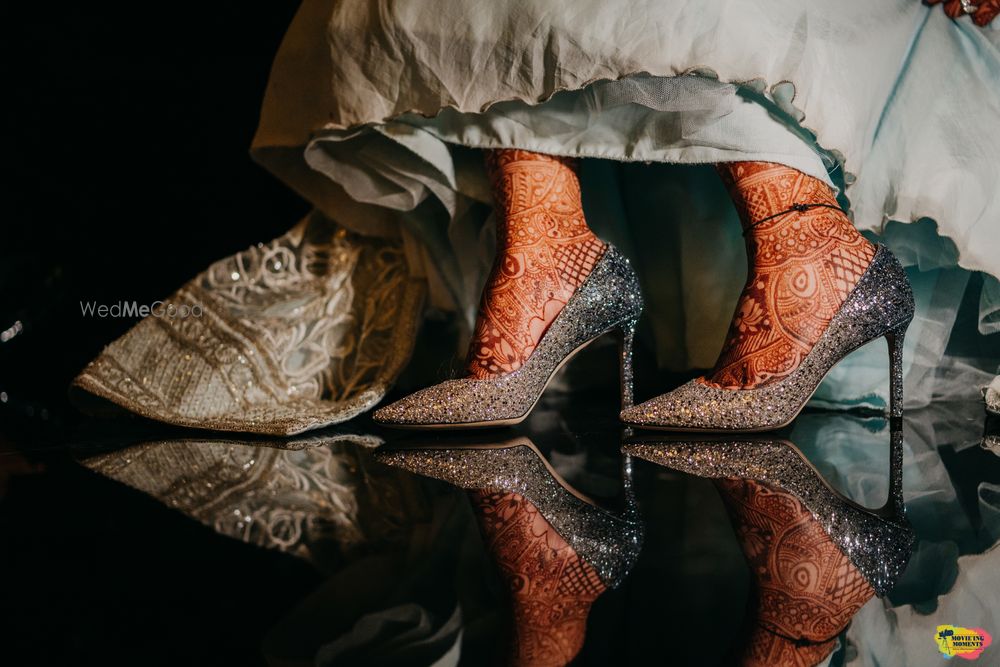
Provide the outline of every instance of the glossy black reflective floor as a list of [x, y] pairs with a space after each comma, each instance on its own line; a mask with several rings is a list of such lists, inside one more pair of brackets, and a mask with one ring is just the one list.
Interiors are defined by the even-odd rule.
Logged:
[[[243, 438], [168, 429], [139, 421], [85, 422], [70, 437], [7, 439], [0, 454], [0, 522], [4, 584], [3, 664], [282, 665], [688, 664], [941, 664], [936, 627], [981, 628], [995, 635], [1000, 598], [1000, 448], [979, 404], [940, 404], [907, 414], [900, 431], [876, 416], [810, 411], [778, 434], [704, 441], [622, 430], [608, 418], [615, 397], [593, 392], [569, 396], [551, 392], [522, 428], [432, 437], [379, 430], [363, 422], [287, 440]], [[980, 664], [998, 664], [996, 645], [979, 657]]]

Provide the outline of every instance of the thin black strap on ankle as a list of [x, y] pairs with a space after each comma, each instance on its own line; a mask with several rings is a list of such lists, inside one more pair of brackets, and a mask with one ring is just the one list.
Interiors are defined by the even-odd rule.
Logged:
[[744, 235], [752, 229], [768, 221], [792, 212], [804, 212], [812, 208], [823, 207], [834, 209], [841, 212], [845, 211], [839, 206], [822, 203], [795, 203], [788, 209], [764, 218], [745, 227], [743, 231]]
[[761, 623], [759, 627], [765, 631], [786, 641], [793, 644], [796, 647], [802, 648], [803, 647], [821, 645], [831, 641], [837, 637], [839, 633], [827, 639], [821, 640], [810, 640], [803, 637], [796, 638], [782, 633], [770, 627], [766, 624]]

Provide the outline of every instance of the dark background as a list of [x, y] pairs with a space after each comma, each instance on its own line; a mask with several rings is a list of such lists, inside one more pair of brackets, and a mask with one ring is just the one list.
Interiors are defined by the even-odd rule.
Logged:
[[24, 332], [0, 347], [0, 390], [8, 395], [0, 419], [32, 422], [32, 432], [70, 416], [65, 397], [68, 381], [108, 343], [126, 331], [138, 318], [81, 317], [79, 301], [149, 303], [166, 296], [214, 260], [284, 233], [308, 209], [305, 203], [251, 160], [248, 153], [272, 60], [298, 3], [289, 1], [253, 3], [222, 2], [138, 5], [114, 11], [85, 3], [4, 3], [0, 20], [4, 58], [4, 98], [3, 221], [0, 236], [0, 331], [22, 321]]
[[79, 426], [80, 418], [67, 404], [66, 389], [73, 376], [108, 343], [129, 329], [137, 319], [81, 317], [79, 301], [148, 303], [164, 297], [212, 261], [287, 231], [307, 209], [306, 204], [249, 159], [248, 153], [272, 59], [298, 3], [270, 2], [138, 3], [113, 8], [85, 3], [4, 3], [0, 9], [3, 57], [3, 160], [0, 238], [0, 332], [20, 320], [23, 332], [0, 346], [0, 457], [0, 665], [249, 665], [259, 663], [259, 635], [321, 580], [305, 562], [226, 539], [150, 499], [75, 465], [64, 435]]
[[[298, 2], [273, 0], [267, 2], [143, 3], [113, 10], [86, 4], [6, 3], [0, 6], [4, 137], [0, 237], [0, 332], [21, 321], [24, 331], [0, 347], [0, 505], [0, 665], [260, 665], [260, 636], [323, 580], [303, 561], [227, 539], [149, 498], [76, 465], [67, 436], [82, 423], [65, 398], [69, 381], [102, 347], [128, 330], [136, 319], [81, 317], [80, 302], [153, 301], [164, 297], [214, 260], [283, 233], [307, 211], [308, 205], [250, 160], [248, 152], [272, 60]], [[714, 599], [708, 591], [678, 590], [670, 614]], [[646, 536], [659, 554], [678, 550], [664, 537], [675, 533], [665, 509], [660, 531]], [[587, 644], [596, 665], [624, 640], [604, 634]], [[649, 614], [665, 614], [655, 597], [674, 581], [668, 578], [645, 592]], [[594, 608], [595, 619], [618, 614], [623, 593]], [[652, 633], [638, 649], [655, 648], [661, 663], [664, 637]], [[687, 616], [665, 617], [662, 628], [679, 628]], [[739, 608], [745, 591], [734, 590], [730, 607]], [[650, 564], [668, 573], [672, 560]]]

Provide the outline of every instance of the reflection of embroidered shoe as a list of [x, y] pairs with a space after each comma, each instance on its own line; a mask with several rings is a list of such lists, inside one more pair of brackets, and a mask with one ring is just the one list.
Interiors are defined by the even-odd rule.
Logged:
[[623, 446], [623, 452], [673, 469], [704, 477], [756, 481], [794, 495], [822, 526], [824, 531], [863, 576], [878, 596], [887, 595], [906, 568], [915, 538], [913, 530], [905, 517], [902, 495], [902, 430], [894, 427], [891, 434], [889, 495], [884, 506], [878, 509], [868, 509], [852, 501], [833, 489], [798, 449], [791, 442], [765, 439], [688, 441], [645, 438], [633, 438]]
[[696, 378], [672, 391], [622, 411], [621, 418], [627, 424], [643, 428], [675, 430], [738, 431], [761, 431], [779, 428], [791, 422], [799, 413], [832, 367], [851, 352], [877, 338], [886, 337], [890, 354], [890, 416], [902, 416], [902, 347], [904, 334], [913, 316], [914, 306], [912, 290], [902, 267], [888, 249], [880, 245], [864, 274], [835, 315], [818, 341], [793, 372], [782, 379], [751, 389], [726, 389], [709, 386]]
[[635, 325], [641, 313], [643, 305], [637, 278], [627, 259], [609, 245], [591, 272], [552, 322], [531, 354], [520, 368], [505, 375], [486, 379], [464, 378], [447, 381], [419, 391], [376, 411], [373, 416], [376, 422], [383, 425], [407, 428], [466, 428], [514, 425], [526, 418], [557, 371], [577, 352], [604, 333], [616, 331], [621, 333], [621, 362], [622, 406], [629, 407], [632, 401], [632, 343]]
[[614, 588], [627, 576], [635, 562], [642, 544], [643, 530], [631, 486], [631, 462], [626, 456], [623, 465], [625, 507], [621, 513], [614, 513], [598, 506], [563, 480], [529, 439], [519, 437], [500, 443], [445, 446], [438, 445], [405, 447], [388, 444], [375, 451], [378, 461], [422, 475], [442, 480], [466, 490], [513, 493], [525, 498], [585, 562], [595, 569], [605, 587]]

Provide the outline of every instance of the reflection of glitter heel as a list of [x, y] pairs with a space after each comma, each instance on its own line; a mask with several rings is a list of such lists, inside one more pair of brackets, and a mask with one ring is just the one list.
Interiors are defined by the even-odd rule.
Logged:
[[831, 368], [851, 352], [877, 338], [886, 337], [890, 350], [890, 416], [897, 417], [902, 415], [902, 337], [913, 316], [914, 306], [912, 289], [902, 267], [889, 250], [880, 245], [864, 274], [812, 349], [793, 372], [782, 379], [750, 389], [723, 389], [693, 380], [672, 391], [622, 411], [621, 418], [625, 423], [642, 428], [688, 431], [763, 431], [779, 428], [791, 422], [803, 408]]
[[376, 450], [376, 458], [386, 464], [445, 481], [466, 490], [478, 490], [518, 494], [534, 505], [542, 516], [582, 559], [595, 569], [605, 586], [613, 589], [628, 575], [642, 545], [643, 531], [631, 486], [631, 461], [626, 457], [623, 463], [625, 508], [621, 513], [613, 513], [598, 506], [574, 489], [557, 474], [529, 439], [520, 437], [501, 443], [481, 445], [432, 446], [407, 448], [384, 446]]
[[912, 529], [905, 517], [902, 495], [902, 430], [894, 427], [891, 434], [889, 496], [884, 506], [875, 510], [863, 507], [846, 498], [831, 487], [793, 444], [786, 441], [762, 439], [684, 441], [647, 438], [632, 439], [622, 448], [626, 454], [701, 477], [746, 480], [761, 482], [792, 494], [810, 511], [832, 540], [857, 568], [880, 597], [890, 591], [908, 563], [915, 537]]
[[405, 428], [469, 428], [514, 425], [526, 418], [557, 371], [577, 352], [603, 334], [618, 331], [622, 333], [622, 408], [632, 404], [631, 374], [632, 338], [643, 304], [636, 275], [626, 259], [610, 245], [594, 268], [553, 321], [526, 362], [515, 371], [498, 377], [485, 379], [465, 378], [450, 380], [419, 391], [376, 411], [372, 417], [381, 425]]

